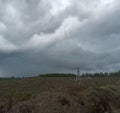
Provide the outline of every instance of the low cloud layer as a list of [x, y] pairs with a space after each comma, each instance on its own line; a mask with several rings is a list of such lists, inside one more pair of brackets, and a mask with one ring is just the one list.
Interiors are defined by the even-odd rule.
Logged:
[[120, 21], [119, 23], [120, 17], [120, 1], [118, 0], [51, 0], [53, 1], [45, 0], [0, 0], [0, 77], [13, 76], [32, 76], [37, 75], [41, 73], [68, 72], [75, 72], [76, 67], [80, 67], [82, 72], [110, 71], [115, 71], [120, 69]]

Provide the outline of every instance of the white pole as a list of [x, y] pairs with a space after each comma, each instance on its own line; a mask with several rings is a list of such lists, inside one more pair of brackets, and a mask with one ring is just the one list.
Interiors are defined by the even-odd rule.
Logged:
[[75, 84], [77, 87], [79, 85], [80, 75], [80, 70], [78, 66], [77, 71], [77, 72]]
[[80, 84], [80, 68], [78, 66], [78, 75], [77, 73], [78, 77], [78, 87]]

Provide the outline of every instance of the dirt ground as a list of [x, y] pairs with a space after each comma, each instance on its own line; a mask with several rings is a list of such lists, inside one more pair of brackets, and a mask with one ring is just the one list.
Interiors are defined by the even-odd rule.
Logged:
[[120, 78], [118, 77], [87, 78], [82, 78], [80, 82], [80, 86], [78, 87], [75, 86], [75, 78], [73, 77], [37, 77], [33, 78], [16, 79], [6, 80], [0, 80], [0, 113], [120, 113]]

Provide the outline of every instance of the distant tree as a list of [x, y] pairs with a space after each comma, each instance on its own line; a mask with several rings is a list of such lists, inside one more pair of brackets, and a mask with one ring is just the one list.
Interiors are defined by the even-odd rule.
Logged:
[[105, 77], [109, 76], [109, 75], [106, 71], [104, 74]]
[[11, 75], [10, 79], [14, 79], [16, 77], [12, 76]]

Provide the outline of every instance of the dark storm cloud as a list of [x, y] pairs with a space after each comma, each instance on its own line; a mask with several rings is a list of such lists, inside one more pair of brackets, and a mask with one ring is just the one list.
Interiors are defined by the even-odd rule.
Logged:
[[75, 68], [79, 66], [83, 72], [87, 72], [102, 71], [110, 71], [119, 70], [120, 66], [120, 58], [119, 60], [120, 52], [120, 25], [119, 21], [120, 17], [120, 7], [119, 9], [120, 2], [117, 0], [59, 0], [51, 0], [53, 1], [45, 0], [0, 0], [0, 76], [23, 76], [36, 75], [40, 73], [59, 72], [74, 72]]

